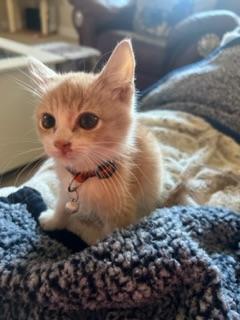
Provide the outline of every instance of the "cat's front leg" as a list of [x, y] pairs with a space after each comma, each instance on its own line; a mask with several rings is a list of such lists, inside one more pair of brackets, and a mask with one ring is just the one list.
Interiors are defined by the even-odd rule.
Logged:
[[58, 200], [58, 201], [57, 205], [55, 209], [48, 209], [45, 211], [43, 211], [39, 217], [39, 222], [42, 229], [51, 231], [49, 230], [63, 229], [66, 227], [69, 216], [65, 209], [66, 197], [63, 195], [61, 195]]
[[43, 211], [39, 217], [39, 223], [42, 229], [44, 230], [48, 230], [61, 229], [58, 222], [58, 216], [54, 209], [48, 209], [44, 211]]

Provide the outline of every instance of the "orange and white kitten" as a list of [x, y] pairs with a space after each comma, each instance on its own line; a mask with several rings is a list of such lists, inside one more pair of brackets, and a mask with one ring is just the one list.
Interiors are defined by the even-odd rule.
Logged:
[[[37, 86], [41, 98], [36, 114], [37, 129], [47, 155], [54, 159], [60, 183], [60, 188], [57, 206], [55, 210], [47, 210], [40, 215], [39, 222], [43, 229], [48, 230], [61, 229], [65, 228], [76, 234], [89, 244], [94, 244], [115, 230], [135, 223], [142, 217], [149, 214], [156, 207], [162, 187], [162, 172], [161, 155], [158, 144], [154, 136], [144, 127], [139, 123], [135, 107], [135, 91], [134, 82], [135, 60], [130, 40], [123, 40], [116, 47], [107, 63], [101, 72], [97, 74], [80, 72], [64, 74], [57, 74], [41, 63], [33, 60], [30, 66], [30, 70]], [[70, 212], [66, 209], [66, 205], [73, 195], [67, 191], [74, 177], [79, 174], [89, 177], [81, 184], [74, 180], [74, 184], [78, 186], [77, 193], [77, 205], [76, 212]], [[95, 174], [99, 167], [107, 165], [112, 173], [101, 179]]]

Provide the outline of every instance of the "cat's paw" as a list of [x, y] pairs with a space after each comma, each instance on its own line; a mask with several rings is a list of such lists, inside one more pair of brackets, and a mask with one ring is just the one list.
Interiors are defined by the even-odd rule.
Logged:
[[44, 230], [48, 231], [52, 230], [59, 229], [59, 225], [58, 220], [54, 212], [54, 210], [50, 209], [45, 210], [47, 211], [42, 212], [38, 219], [41, 227]]

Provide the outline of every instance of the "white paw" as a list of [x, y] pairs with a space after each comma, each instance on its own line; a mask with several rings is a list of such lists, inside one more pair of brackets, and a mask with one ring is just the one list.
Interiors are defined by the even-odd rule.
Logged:
[[54, 210], [50, 209], [45, 210], [47, 211], [42, 212], [40, 216], [39, 215], [39, 220], [40, 226], [41, 226], [43, 230], [50, 230], [59, 229], [59, 225], [58, 220], [55, 214]]

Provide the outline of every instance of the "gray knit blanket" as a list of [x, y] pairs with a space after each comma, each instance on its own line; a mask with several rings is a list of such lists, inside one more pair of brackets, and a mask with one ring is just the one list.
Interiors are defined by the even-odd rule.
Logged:
[[[163, 320], [180, 319], [229, 319], [236, 320], [240, 318], [240, 215], [226, 208], [203, 206], [196, 207], [180, 206], [158, 209], [139, 223], [124, 230], [114, 232], [110, 237], [89, 248], [78, 238], [66, 231], [44, 233], [38, 226], [37, 217], [46, 207], [40, 193], [27, 186], [6, 197], [0, 198], [0, 320], [56, 319], [146, 320], [157, 319]], [[180, 110], [200, 115], [212, 122], [215, 126], [238, 140], [240, 129], [238, 118], [239, 113], [240, 45], [235, 41], [230, 45], [221, 49], [204, 62], [170, 75], [143, 98], [143, 109], [155, 108]]]
[[[240, 216], [227, 210], [207, 207], [194, 208], [188, 207], [179, 207], [157, 210], [151, 216], [135, 226], [115, 233], [95, 246], [86, 249], [80, 252], [64, 246], [64, 235], [56, 241], [53, 234], [46, 235], [39, 228], [34, 219], [44, 207], [40, 194], [29, 188], [25, 188], [0, 201], [0, 319], [125, 319], [240, 319], [240, 267], [239, 263], [240, 253], [239, 249], [240, 237]], [[80, 249], [82, 243], [78, 243]]]

